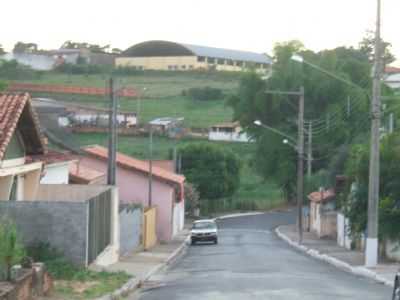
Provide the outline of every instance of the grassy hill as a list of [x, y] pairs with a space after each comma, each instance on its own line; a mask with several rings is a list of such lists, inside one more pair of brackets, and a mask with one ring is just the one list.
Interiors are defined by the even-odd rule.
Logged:
[[[235, 92], [241, 75], [236, 73], [216, 72], [177, 72], [167, 71], [163, 72], [149, 71], [132, 75], [120, 76], [116, 77], [119, 86], [133, 87], [142, 92], [142, 96], [140, 100], [135, 99], [123, 98], [120, 99], [120, 110], [135, 111], [140, 110], [140, 118], [142, 122], [147, 122], [152, 119], [159, 117], [184, 117], [187, 126], [201, 128], [206, 128], [216, 123], [232, 120], [232, 108], [226, 107], [224, 99], [217, 99], [210, 101], [196, 101], [188, 97], [182, 96], [182, 91], [194, 87], [204, 87], [208, 86], [221, 89], [225, 95]], [[70, 75], [53, 72], [45, 72], [40, 78], [25, 81], [34, 83], [88, 86], [104, 87], [108, 78], [107, 74], [79, 75]], [[60, 100], [99, 107], [107, 107], [108, 103], [106, 97], [55, 94], [33, 93], [33, 96], [49, 97]]]

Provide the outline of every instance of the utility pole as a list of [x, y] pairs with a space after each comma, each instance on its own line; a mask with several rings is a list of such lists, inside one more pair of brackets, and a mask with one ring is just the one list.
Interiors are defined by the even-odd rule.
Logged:
[[347, 117], [349, 118], [351, 114], [351, 107], [350, 96], [348, 96], [347, 101]]
[[365, 263], [367, 267], [373, 267], [377, 265], [378, 261], [378, 216], [379, 194], [380, 159], [379, 146], [380, 134], [381, 98], [381, 74], [382, 70], [381, 59], [381, 37], [380, 33], [381, 27], [381, 0], [377, 0], [377, 15], [375, 41], [375, 55], [373, 73], [373, 87], [371, 111], [372, 115], [371, 130], [371, 138], [369, 171], [368, 204], [368, 213], [367, 236], [365, 254]]
[[304, 122], [304, 87], [301, 87], [299, 95], [300, 95], [299, 103], [298, 120], [298, 139], [297, 146], [298, 158], [297, 181], [297, 194], [298, 216], [298, 226], [299, 240], [299, 244], [301, 244], [303, 239], [303, 230], [302, 221], [303, 212], [302, 214], [303, 200], [304, 176], [304, 126], [303, 128]]
[[152, 171], [153, 163], [153, 129], [151, 123], [150, 126], [150, 132], [149, 151], [149, 184], [148, 189], [149, 187], [148, 195], [149, 193], [148, 206], [151, 207], [152, 205], [152, 185], [153, 169]]
[[390, 134], [394, 132], [394, 113], [390, 113], [389, 116], [389, 132]]
[[[297, 145], [294, 145], [298, 155], [297, 180], [297, 192], [298, 224], [299, 244], [301, 244], [303, 239], [303, 232], [302, 219], [303, 215], [302, 211], [303, 205], [304, 175], [304, 103], [305, 93], [303, 85], [299, 91], [290, 91], [268, 90], [265, 91], [266, 94], [282, 95], [291, 96], [299, 96], [298, 123], [298, 136]], [[282, 136], [291, 138], [285, 134], [275, 129], [270, 127], [263, 124], [259, 120], [254, 122], [255, 125], [264, 127]]]
[[307, 160], [307, 177], [310, 178], [312, 174], [312, 122], [310, 121], [308, 128], [308, 143]]
[[109, 81], [110, 106], [109, 115], [109, 132], [108, 155], [108, 159], [107, 182], [108, 185], [116, 185], [116, 158], [117, 136], [117, 99], [115, 95], [114, 81], [113, 78], [110, 78]]

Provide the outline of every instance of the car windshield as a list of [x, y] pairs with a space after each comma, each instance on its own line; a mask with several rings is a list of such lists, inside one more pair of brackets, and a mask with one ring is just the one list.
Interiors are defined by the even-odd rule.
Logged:
[[214, 229], [216, 228], [216, 224], [213, 222], [197, 222], [199, 223], [194, 223], [192, 228], [195, 229]]

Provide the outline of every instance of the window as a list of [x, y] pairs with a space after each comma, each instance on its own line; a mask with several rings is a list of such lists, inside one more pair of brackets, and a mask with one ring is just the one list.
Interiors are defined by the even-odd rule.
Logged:
[[261, 66], [261, 64], [260, 63], [256, 63], [255, 66], [256, 68], [260, 68]]
[[172, 65], [168, 65], [168, 70], [173, 70], [173, 66]]
[[198, 62], [205, 62], [206, 58], [203, 56], [198, 56], [197, 59]]
[[233, 60], [229, 59], [228, 61], [227, 59], [227, 65], [228, 65], [232, 66], [233, 64]]
[[193, 65], [189, 65], [189, 69], [193, 69], [195, 67]]
[[213, 64], [215, 63], [215, 58], [208, 57], [207, 59], [208, 63]]
[[181, 68], [181, 69], [186, 70], [186, 65], [182, 65]]
[[219, 65], [224, 65], [225, 64], [225, 60], [223, 59], [218, 59], [217, 62]]
[[243, 61], [236, 61], [236, 65], [240, 67], [243, 67]]

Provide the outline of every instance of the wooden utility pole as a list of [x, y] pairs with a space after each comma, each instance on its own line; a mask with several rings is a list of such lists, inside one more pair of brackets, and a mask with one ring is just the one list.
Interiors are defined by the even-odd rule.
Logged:
[[298, 223], [299, 243], [302, 243], [303, 237], [303, 228], [302, 224], [303, 218], [303, 214], [302, 210], [303, 206], [303, 200], [304, 178], [304, 126], [303, 128], [304, 122], [304, 87], [301, 87], [299, 95], [300, 95], [299, 103], [298, 120], [298, 139], [297, 146], [298, 158], [297, 181], [297, 194], [298, 216]]
[[308, 141], [307, 160], [307, 176], [309, 179], [312, 175], [312, 122], [310, 121], [308, 128]]
[[378, 216], [379, 194], [380, 158], [379, 148], [380, 140], [380, 134], [381, 100], [381, 91], [382, 55], [382, 48], [380, 29], [381, 31], [381, 0], [377, 0], [377, 15], [375, 39], [375, 53], [373, 75], [373, 86], [371, 112], [372, 113], [371, 130], [370, 156], [369, 171], [368, 202], [368, 211], [367, 236], [365, 254], [365, 263], [367, 267], [373, 267], [377, 265], [378, 261]]
[[107, 183], [109, 185], [116, 185], [116, 158], [117, 136], [117, 100], [115, 94], [114, 82], [112, 78], [110, 78], [109, 83], [110, 102], [109, 119], [109, 132], [108, 155], [108, 160]]

